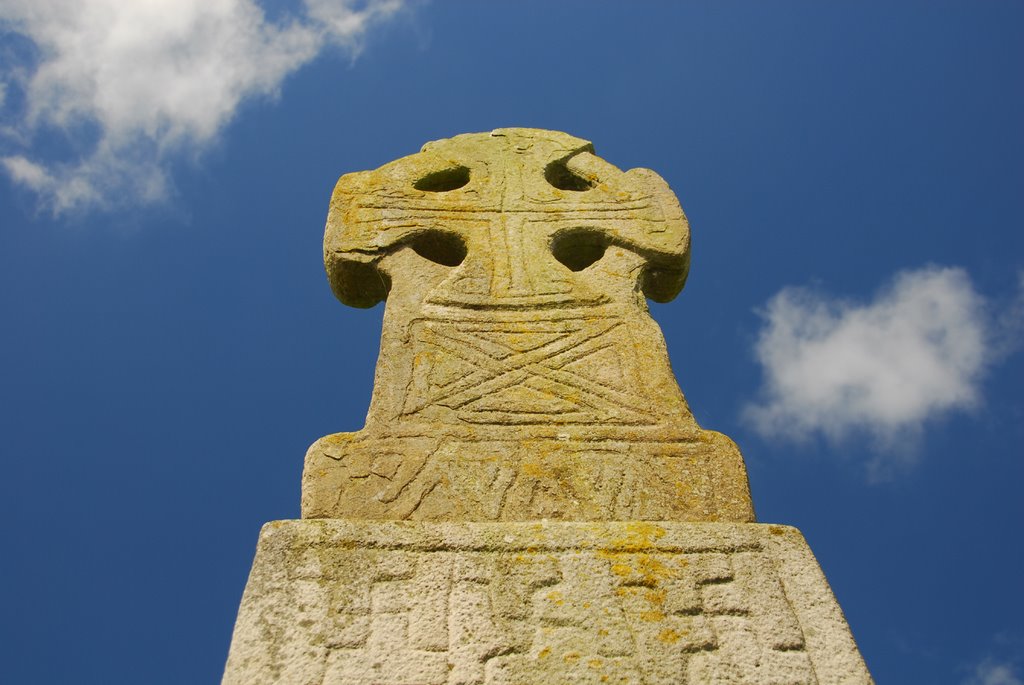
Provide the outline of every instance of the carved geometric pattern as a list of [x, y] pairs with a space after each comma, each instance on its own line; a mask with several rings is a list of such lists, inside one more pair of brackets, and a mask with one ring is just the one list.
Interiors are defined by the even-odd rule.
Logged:
[[410, 391], [405, 400], [403, 416], [411, 418], [436, 404], [454, 410], [461, 421], [486, 424], [601, 424], [624, 425], [653, 424], [648, 402], [629, 390], [632, 383], [616, 350], [615, 330], [624, 325], [619, 318], [592, 316], [588, 317], [510, 321], [420, 319], [411, 327], [414, 361]]
[[452, 685], [574, 682], [587, 683], [817, 683], [797, 616], [786, 597], [771, 558], [756, 541], [741, 546], [709, 547], [700, 551], [638, 551], [634, 549], [572, 550], [515, 548], [460, 551], [433, 544], [426, 549], [341, 548], [329, 545], [308, 547], [290, 582], [315, 581], [330, 591], [325, 621], [315, 627], [326, 647], [323, 683]]
[[[661, 520], [684, 516], [707, 520], [732, 520], [743, 516], [719, 481], [720, 472], [702, 467], [701, 451], [707, 443], [691, 440], [640, 443], [634, 435], [632, 441], [554, 439], [510, 442], [415, 438], [362, 439], [330, 446], [323, 459], [330, 462], [331, 517], [403, 520]], [[317, 509], [313, 518], [324, 517]]]

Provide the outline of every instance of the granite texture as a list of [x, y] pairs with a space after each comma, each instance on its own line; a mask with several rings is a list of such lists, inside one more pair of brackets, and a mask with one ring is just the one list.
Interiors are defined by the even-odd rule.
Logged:
[[562, 133], [532, 129], [501, 129], [426, 144], [422, 151], [374, 170], [342, 176], [332, 196], [324, 242], [324, 260], [331, 286], [341, 302], [361, 308], [387, 300], [373, 395], [364, 429], [328, 435], [308, 448], [302, 480], [302, 520], [271, 522], [264, 527], [230, 647], [223, 685], [538, 685], [550, 683], [739, 684], [868, 683], [872, 682], [825, 578], [798, 530], [755, 523], [743, 458], [730, 438], [698, 426], [674, 378], [660, 329], [648, 314], [647, 300], [668, 301], [681, 291], [689, 266], [689, 226], [675, 196], [658, 174], [641, 168], [623, 172], [596, 156], [590, 143]]
[[232, 642], [224, 685], [334, 685], [586, 683], [703, 684], [765, 683], [788, 684], [872, 682], [827, 583], [798, 530], [765, 524], [634, 522], [435, 523], [305, 520], [272, 522], [264, 527]]

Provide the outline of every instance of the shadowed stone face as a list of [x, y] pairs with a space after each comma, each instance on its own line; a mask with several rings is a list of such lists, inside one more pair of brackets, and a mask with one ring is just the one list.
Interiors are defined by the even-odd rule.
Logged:
[[504, 129], [429, 143], [418, 153], [374, 170], [342, 176], [332, 198], [324, 244], [326, 268], [335, 293], [344, 303], [363, 308], [387, 300], [373, 399], [363, 431], [327, 436], [310, 447], [303, 479], [303, 517], [311, 518], [462, 520], [753, 520], [743, 461], [731, 440], [697, 427], [671, 372], [661, 332], [647, 313], [646, 300], [668, 301], [682, 289], [689, 264], [689, 227], [674, 195], [658, 174], [641, 168], [624, 172], [595, 156], [591, 144], [562, 133], [529, 129]]

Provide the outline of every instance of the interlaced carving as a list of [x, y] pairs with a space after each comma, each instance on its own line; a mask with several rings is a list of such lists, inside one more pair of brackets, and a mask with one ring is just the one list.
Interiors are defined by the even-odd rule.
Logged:
[[871, 683], [840, 612], [800, 534], [791, 528], [755, 524], [742, 456], [729, 438], [698, 427], [672, 374], [660, 330], [648, 314], [646, 299], [671, 300], [684, 284], [688, 265], [690, 229], [675, 197], [662, 179], [647, 169], [619, 170], [597, 157], [589, 143], [551, 130], [505, 129], [426, 144], [421, 152], [367, 172], [343, 175], [333, 194], [324, 243], [325, 264], [334, 291], [344, 303], [362, 308], [387, 300], [371, 407], [363, 430], [325, 436], [308, 449], [303, 476], [302, 519], [265, 525], [232, 642], [224, 684], [395, 685], [515, 685], [557, 683], [676, 685], [684, 683]]
[[[728, 438], [698, 428], [670, 369], [660, 330], [647, 313], [646, 299], [672, 299], [685, 282], [689, 257], [689, 227], [667, 183], [648, 169], [621, 171], [595, 155], [591, 144], [563, 133], [525, 129], [503, 129], [426, 144], [421, 152], [373, 170], [342, 176], [332, 198], [324, 244], [325, 263], [334, 292], [347, 304], [366, 307], [387, 299], [375, 387], [366, 426], [361, 432], [329, 435], [310, 448], [304, 477], [303, 516], [451, 520], [607, 519], [624, 517], [695, 520], [752, 520], [742, 458]], [[643, 504], [620, 492], [623, 482], [643, 488]]]

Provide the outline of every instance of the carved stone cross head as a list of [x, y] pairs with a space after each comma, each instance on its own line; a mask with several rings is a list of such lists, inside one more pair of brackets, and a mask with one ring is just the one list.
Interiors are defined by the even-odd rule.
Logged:
[[426, 144], [421, 152], [371, 171], [348, 174], [339, 180], [332, 199], [324, 245], [325, 262], [334, 291], [344, 303], [359, 307], [371, 306], [387, 297], [390, 282], [407, 274], [381, 270], [386, 256], [407, 245], [422, 258], [451, 269], [440, 282], [431, 284], [430, 303], [473, 309], [533, 309], [595, 304], [609, 297], [589, 269], [614, 245], [632, 254], [626, 276], [650, 299], [661, 302], [672, 300], [685, 283], [689, 258], [689, 227], [678, 202], [666, 183], [656, 173], [642, 168], [623, 172], [594, 155], [592, 144], [564, 133], [531, 129], [501, 129], [488, 133], [462, 135]]
[[343, 175], [333, 192], [324, 241], [325, 266], [334, 292], [346, 304], [363, 308], [387, 300], [373, 396], [364, 430], [324, 437], [309, 449], [303, 481], [304, 517], [409, 518], [454, 520], [623, 519], [752, 520], [743, 459], [728, 437], [699, 429], [672, 374], [660, 329], [647, 313], [646, 299], [669, 301], [683, 288], [689, 266], [689, 226], [674, 194], [660, 176], [647, 169], [620, 170], [596, 156], [590, 143], [561, 132], [519, 128], [459, 136], [426, 144], [420, 152], [373, 170]]

